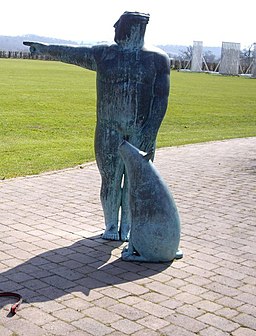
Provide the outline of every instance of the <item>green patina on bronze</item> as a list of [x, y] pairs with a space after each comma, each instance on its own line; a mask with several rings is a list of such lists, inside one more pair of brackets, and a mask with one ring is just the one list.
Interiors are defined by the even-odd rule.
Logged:
[[[157, 133], [167, 109], [169, 92], [170, 65], [168, 55], [156, 48], [147, 48], [144, 44], [144, 36], [149, 18], [148, 14], [133, 12], [125, 12], [114, 25], [115, 31], [115, 44], [109, 45], [98, 45], [91, 47], [76, 47], [44, 44], [35, 42], [23, 42], [30, 47], [30, 51], [35, 54], [41, 54], [53, 56], [58, 60], [83, 67], [97, 72], [97, 121], [95, 137], [95, 151], [97, 164], [102, 178], [101, 193], [101, 200], [104, 212], [106, 229], [103, 235], [104, 239], [128, 241], [131, 224], [131, 219], [129, 215], [127, 178], [124, 163], [118, 151], [118, 147], [125, 138], [134, 146], [145, 152], [154, 152]], [[120, 224], [119, 222], [119, 213], [121, 209]]]

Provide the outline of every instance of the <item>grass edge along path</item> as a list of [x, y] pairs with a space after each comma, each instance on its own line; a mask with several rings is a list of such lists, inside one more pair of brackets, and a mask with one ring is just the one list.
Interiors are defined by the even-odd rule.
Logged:
[[[37, 174], [43, 172], [61, 169], [78, 165], [95, 160], [93, 147], [96, 112], [95, 73], [78, 67], [57, 62], [25, 60], [0, 59], [0, 76], [1, 80], [0, 95], [1, 99], [0, 110], [0, 179]], [[256, 80], [242, 77], [229, 77], [206, 74], [171, 71], [171, 89], [168, 109], [157, 139], [157, 148], [234, 138], [256, 136]]]

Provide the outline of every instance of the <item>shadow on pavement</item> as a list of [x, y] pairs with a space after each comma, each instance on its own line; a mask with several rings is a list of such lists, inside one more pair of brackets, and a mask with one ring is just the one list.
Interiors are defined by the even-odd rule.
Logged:
[[[44, 302], [56, 299], [73, 292], [81, 292], [88, 296], [90, 291], [99, 288], [122, 284], [152, 276], [161, 272], [170, 266], [171, 263], [154, 264], [152, 263], [135, 263], [122, 261], [118, 256], [121, 254], [120, 246], [124, 243], [117, 241], [108, 241], [104, 240], [99, 236], [92, 237], [80, 240], [69, 246], [51, 250], [34, 257], [23, 263], [7, 271], [0, 274], [0, 291], [8, 291], [17, 292], [23, 296], [23, 300], [28, 303], [39, 302]], [[0, 305], [2, 308], [6, 303], [6, 298]], [[17, 250], [17, 257], [19, 252]]]

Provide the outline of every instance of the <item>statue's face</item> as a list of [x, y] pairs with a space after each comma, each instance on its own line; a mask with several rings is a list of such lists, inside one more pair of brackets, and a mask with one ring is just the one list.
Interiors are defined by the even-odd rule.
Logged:
[[129, 39], [131, 32], [131, 21], [126, 18], [121, 16], [119, 20], [114, 24], [115, 31], [115, 35], [114, 40], [117, 44], [121, 42], [121, 41], [125, 41], [128, 39]]
[[143, 16], [135, 15], [127, 15], [124, 13], [114, 25], [115, 31], [115, 35], [114, 40], [117, 44], [123, 48], [130, 49], [137, 49], [142, 47], [144, 43], [144, 36], [146, 28], [147, 21]]

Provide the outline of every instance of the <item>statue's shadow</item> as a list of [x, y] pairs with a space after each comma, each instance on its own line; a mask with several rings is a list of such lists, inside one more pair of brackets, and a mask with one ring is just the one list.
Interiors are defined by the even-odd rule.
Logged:
[[0, 274], [0, 291], [10, 291], [20, 293], [23, 297], [24, 301], [29, 303], [50, 301], [71, 293], [81, 292], [88, 296], [92, 290], [125, 283], [148, 277], [163, 271], [170, 266], [170, 263], [157, 264], [149, 263], [125, 262], [120, 259], [121, 249], [120, 249], [122, 242], [116, 241], [107, 241], [100, 238], [100, 236], [95, 236], [89, 238], [83, 239], [71, 245], [46, 252], [36, 256], [21, 264], [7, 271]]

